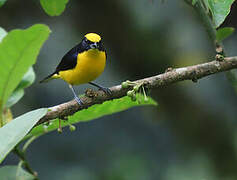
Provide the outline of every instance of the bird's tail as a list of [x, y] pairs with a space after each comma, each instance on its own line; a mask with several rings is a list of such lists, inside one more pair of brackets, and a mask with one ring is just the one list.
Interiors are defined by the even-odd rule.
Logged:
[[55, 79], [60, 78], [59, 74], [58, 74], [54, 72], [55, 73], [53, 73], [49, 75], [39, 82], [40, 83], [45, 83], [53, 79]]

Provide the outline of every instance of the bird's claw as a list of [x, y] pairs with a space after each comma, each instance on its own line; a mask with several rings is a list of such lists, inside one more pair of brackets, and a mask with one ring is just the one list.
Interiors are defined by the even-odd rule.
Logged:
[[108, 88], [104, 87], [102, 87], [99, 89], [103, 91], [107, 94], [110, 95], [112, 95], [112, 91]]
[[75, 97], [75, 99], [79, 105], [83, 105], [83, 103], [79, 97]]

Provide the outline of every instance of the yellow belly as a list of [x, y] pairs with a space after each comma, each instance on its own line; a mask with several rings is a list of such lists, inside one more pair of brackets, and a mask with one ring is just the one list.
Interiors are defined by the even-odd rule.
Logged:
[[78, 54], [77, 59], [77, 64], [75, 68], [70, 70], [62, 71], [59, 72], [59, 77], [63, 79], [65, 81], [72, 85], [77, 85], [87, 83], [96, 79], [104, 70], [106, 62], [106, 57], [105, 52], [100, 51], [96, 49], [91, 49], [82, 53]]

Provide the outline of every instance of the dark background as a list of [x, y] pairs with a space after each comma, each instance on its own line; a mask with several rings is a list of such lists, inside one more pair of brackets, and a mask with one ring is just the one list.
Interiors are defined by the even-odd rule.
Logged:
[[[188, 81], [179, 83], [152, 91], [150, 95], [160, 103], [158, 107], [145, 107], [133, 108], [123, 112], [104, 117], [88, 123], [77, 124], [77, 130], [71, 133], [66, 127], [61, 135], [55, 132], [43, 136], [36, 140], [28, 149], [27, 157], [34, 170], [39, 173], [39, 178], [45, 180], [55, 179], [60, 180], [82, 179], [87, 180], [146, 180], [151, 179], [158, 180], [231, 180], [237, 179], [237, 118], [237, 100], [235, 92], [223, 73], [207, 77], [195, 83]], [[52, 31], [51, 35], [44, 45], [34, 67], [37, 77], [35, 83], [27, 89], [24, 98], [11, 109], [15, 117], [28, 111], [42, 107], [48, 107], [72, 100], [72, 94], [65, 82], [56, 80], [46, 84], [38, 84], [40, 80], [53, 71], [65, 53], [80, 41], [87, 32], [97, 32], [102, 36], [107, 50], [108, 56], [106, 70], [96, 81], [102, 85], [110, 87], [119, 84], [127, 79], [133, 80], [158, 74], [163, 72], [169, 67], [181, 67], [200, 63], [214, 59], [215, 55], [213, 46], [206, 34], [205, 29], [193, 9], [180, 0], [168, 0], [163, 3], [157, 0], [124, 0], [76, 1], [70, 0], [64, 13], [58, 17], [50, 17], [45, 14], [37, 0], [25, 0], [24, 2], [16, 0], [9, 0], [0, 10], [0, 26], [8, 31], [18, 28], [26, 28], [36, 23], [43, 23], [48, 25]], [[229, 56], [236, 56], [236, 32], [231, 37], [224, 41], [225, 49]], [[222, 26], [229, 26], [236, 27], [236, 21], [237, 13], [235, 4], [230, 15]], [[18, 159], [12, 154], [4, 161], [3, 165], [17, 164]], [[84, 84], [76, 89], [82, 94], [88, 86]]]

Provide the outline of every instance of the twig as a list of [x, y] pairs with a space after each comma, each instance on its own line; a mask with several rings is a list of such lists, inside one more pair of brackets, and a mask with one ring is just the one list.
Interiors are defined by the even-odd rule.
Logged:
[[210, 18], [209, 15], [208, 15], [206, 10], [202, 3], [198, 0], [194, 6], [193, 6], [195, 10], [198, 14], [201, 20], [201, 21], [206, 29], [207, 32], [212, 42], [215, 46], [215, 47], [218, 46], [222, 46], [222, 44], [215, 44], [217, 43], [216, 40], [216, 30], [213, 23]]
[[[222, 42], [217, 42], [216, 37], [216, 32], [217, 34], [216, 28], [213, 23], [210, 16], [208, 14], [202, 2], [203, 2], [202, 0], [198, 0], [195, 4], [194, 6], [192, 5], [192, 1], [190, 0], [185, 0], [188, 4], [194, 7], [195, 11], [197, 12], [204, 26], [205, 27], [209, 37], [211, 39], [212, 43], [215, 47], [215, 52], [216, 50], [217, 56], [215, 57], [219, 57], [218, 55], [226, 56], [225, 49], [224, 51], [224, 46]], [[237, 90], [237, 78], [234, 72], [230, 71], [229, 70], [226, 74], [227, 78], [232, 85], [235, 90], [236, 92]]]
[[[203, 77], [213, 74], [237, 68], [237, 57], [229, 57], [219, 61], [215, 60], [210, 62], [196, 65], [171, 70], [162, 74], [143, 79], [135, 81], [133, 81], [137, 83], [141, 83], [145, 84], [145, 88], [150, 89], [156, 88], [169, 85], [177, 82], [187, 80], [191, 80], [194, 82]], [[47, 122], [54, 119], [59, 118], [63, 119], [68, 116], [71, 115], [80, 110], [85, 109], [95, 104], [99, 104], [104, 102], [110, 100], [126, 96], [127, 91], [132, 89], [132, 87], [124, 89], [121, 85], [117, 85], [110, 88], [113, 94], [109, 95], [106, 94], [102, 91], [97, 91], [87, 90], [85, 94], [86, 95], [80, 98], [83, 102], [83, 106], [78, 105], [76, 101], [74, 100], [49, 108], [49, 112], [42, 118], [38, 121], [37, 125]]]

